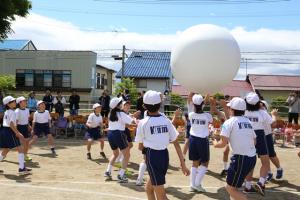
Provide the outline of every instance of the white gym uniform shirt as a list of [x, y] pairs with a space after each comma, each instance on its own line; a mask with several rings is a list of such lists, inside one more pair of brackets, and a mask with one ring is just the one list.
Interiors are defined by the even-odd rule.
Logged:
[[190, 135], [197, 137], [204, 138], [208, 137], [209, 135], [209, 131], [208, 124], [213, 122], [213, 119], [211, 114], [207, 113], [198, 113], [193, 112], [189, 113], [189, 119], [191, 124]]
[[225, 121], [223, 125], [222, 124], [221, 136], [228, 138], [230, 147], [233, 153], [233, 155], [243, 155], [247, 156], [252, 157], [256, 155], [256, 150], [254, 140], [256, 137], [256, 135], [249, 119], [245, 117], [241, 116], [235, 116]]

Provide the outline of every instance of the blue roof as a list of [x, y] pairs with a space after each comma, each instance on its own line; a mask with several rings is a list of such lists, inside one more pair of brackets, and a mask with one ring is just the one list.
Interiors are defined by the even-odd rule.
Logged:
[[[137, 78], [158, 78], [167, 79], [171, 77], [170, 59], [171, 53], [169, 52], [145, 52], [133, 51], [132, 53], [125, 63], [124, 72], [124, 77]], [[122, 72], [122, 68], [117, 74], [116, 76], [117, 78], [121, 78]]]
[[2, 40], [4, 41], [0, 41], [0, 50], [21, 50], [31, 41], [29, 40]]

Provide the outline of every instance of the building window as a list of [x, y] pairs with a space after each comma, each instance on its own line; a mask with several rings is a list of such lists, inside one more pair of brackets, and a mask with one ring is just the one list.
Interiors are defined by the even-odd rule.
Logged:
[[34, 86], [40, 87], [44, 87], [44, 75], [42, 70], [35, 70], [34, 73]]
[[62, 80], [62, 87], [67, 88], [71, 87], [71, 71], [63, 71]]
[[96, 76], [96, 88], [99, 89], [100, 89], [101, 83], [101, 77], [100, 73], [97, 73]]
[[17, 88], [19, 86], [24, 86], [25, 84], [25, 70], [16, 70], [16, 84]]
[[53, 70], [29, 70], [17, 69], [16, 72], [16, 86], [19, 87], [44, 87], [65, 88], [70, 88], [71, 86], [71, 71], [69, 70], [65, 71]]
[[139, 88], [147, 88], [147, 80], [145, 79], [137, 79], [136, 78], [135, 83], [138, 89]]
[[105, 79], [105, 74], [101, 74], [101, 89], [104, 89], [105, 84], [106, 86]]
[[96, 88], [99, 89], [104, 89], [105, 85], [107, 85], [107, 80], [105, 78], [105, 74], [103, 74], [97, 73], [96, 76]]
[[52, 71], [50, 70], [45, 70], [44, 73], [44, 87], [52, 87], [52, 80], [53, 76], [52, 75]]
[[61, 88], [62, 86], [62, 71], [56, 70], [54, 71], [53, 72], [53, 87]]

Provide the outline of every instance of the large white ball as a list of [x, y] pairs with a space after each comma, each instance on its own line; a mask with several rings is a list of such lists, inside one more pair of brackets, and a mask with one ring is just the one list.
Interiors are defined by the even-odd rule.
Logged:
[[239, 46], [233, 36], [225, 29], [214, 25], [205, 24], [191, 27], [185, 31], [180, 35], [177, 43], [172, 51], [171, 58], [171, 66], [172, 72], [176, 80], [177, 81], [188, 90], [192, 92], [209, 93], [218, 92], [222, 88], [230, 83], [236, 75], [240, 65], [240, 58], [241, 58]]

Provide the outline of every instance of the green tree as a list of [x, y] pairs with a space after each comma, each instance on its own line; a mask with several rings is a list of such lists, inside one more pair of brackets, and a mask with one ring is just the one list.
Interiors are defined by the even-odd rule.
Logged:
[[287, 98], [282, 96], [278, 96], [278, 97], [273, 98], [271, 104], [271, 109], [277, 108], [278, 110], [279, 115], [282, 116], [286, 116], [288, 112], [289, 109], [288, 108], [286, 101]]
[[117, 83], [115, 86], [114, 95], [116, 96], [122, 93], [123, 93], [124, 89], [129, 89], [129, 92], [131, 99], [132, 104], [135, 105], [137, 100], [137, 92], [138, 94], [137, 88], [134, 82], [134, 79], [126, 78], [124, 78], [122, 82]]
[[288, 98], [282, 96], [278, 96], [278, 97], [273, 98], [271, 104], [271, 108], [274, 108], [283, 107], [287, 105], [286, 103], [286, 99]]
[[13, 32], [12, 28], [11, 30], [11, 25], [12, 21], [14, 21], [16, 16], [25, 17], [29, 12], [32, 6], [31, 7], [31, 2], [27, 0], [1, 0], [0, 7], [0, 41], [4, 39], [6, 39], [8, 34]]
[[185, 105], [185, 100], [179, 95], [174, 93], [170, 93], [171, 103], [171, 105], [174, 105], [182, 107]]
[[15, 77], [11, 75], [0, 75], [0, 91], [6, 92], [8, 90], [14, 89], [15, 87]]
[[224, 94], [220, 93], [216, 93], [213, 95], [217, 100], [224, 99]]

